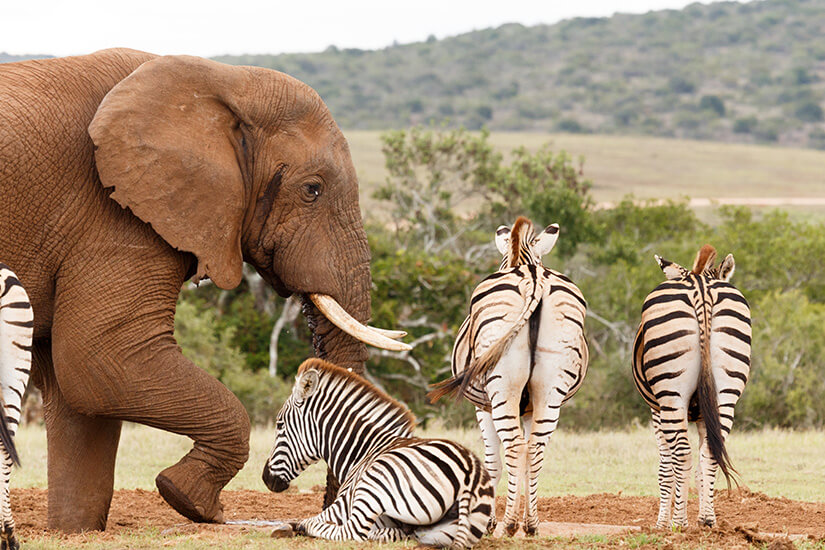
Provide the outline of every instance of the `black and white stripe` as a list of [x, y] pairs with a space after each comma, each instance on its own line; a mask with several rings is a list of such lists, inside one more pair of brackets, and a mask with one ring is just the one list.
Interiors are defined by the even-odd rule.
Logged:
[[511, 535], [518, 529], [518, 503], [520, 491], [526, 486], [528, 499], [525, 517], [525, 533], [534, 534], [538, 525], [537, 502], [537, 485], [547, 441], [557, 426], [561, 406], [578, 390], [585, 376], [589, 358], [584, 333], [586, 303], [579, 289], [566, 276], [542, 266], [541, 258], [552, 249], [558, 236], [558, 226], [553, 224], [538, 235], [534, 234], [532, 223], [520, 217], [512, 228], [500, 227], [496, 235], [496, 243], [503, 256], [502, 267], [479, 284], [472, 295], [469, 314], [459, 330], [452, 355], [452, 378], [438, 384], [430, 394], [432, 401], [451, 393], [463, 395], [476, 406], [476, 414], [485, 444], [485, 464], [496, 485], [502, 474], [500, 446], [504, 446], [508, 477], [507, 505], [504, 518], [504, 530]]
[[413, 436], [414, 418], [408, 409], [363, 379], [343, 369], [317, 359], [310, 359], [300, 367], [292, 393], [278, 414], [274, 447], [264, 469], [263, 480], [272, 491], [282, 491], [310, 464], [323, 458], [342, 483], [336, 501], [319, 515], [300, 521], [295, 528], [298, 532], [325, 539], [394, 541], [415, 537], [421, 544], [469, 549], [484, 534], [493, 511], [494, 491], [490, 478], [480, 460], [463, 446], [443, 439], [421, 439]]
[[2, 492], [0, 504], [0, 513], [1, 517], [0, 536], [4, 548], [15, 549], [19, 547], [14, 532], [15, 527], [10, 504], [9, 486], [12, 466], [20, 463], [13, 441], [20, 420], [23, 396], [30, 376], [33, 326], [33, 312], [27, 293], [13, 271], [6, 265], [0, 263], [0, 386], [2, 390], [3, 413], [0, 417], [0, 450], [2, 477]]
[[699, 252], [690, 271], [672, 262], [655, 257], [668, 279], [652, 291], [645, 300], [633, 352], [633, 375], [637, 388], [651, 408], [660, 458], [659, 475], [660, 503], [657, 526], [667, 526], [673, 504], [673, 525], [687, 526], [687, 509], [686, 504], [691, 457], [687, 428], [689, 420], [697, 423], [700, 439], [699, 466], [697, 480], [700, 500], [699, 523], [713, 527], [716, 521], [712, 496], [718, 466], [729, 480], [734, 472], [725, 447], [725, 440], [732, 427], [735, 405], [741, 395], [749, 376], [751, 343], [751, 324], [749, 307], [743, 295], [728, 282], [735, 269], [733, 256], [729, 255], [715, 268], [716, 250], [706, 244]]

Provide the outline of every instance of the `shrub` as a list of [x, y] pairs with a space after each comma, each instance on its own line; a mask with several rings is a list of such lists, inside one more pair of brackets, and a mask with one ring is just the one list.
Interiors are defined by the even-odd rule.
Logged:
[[718, 96], [712, 95], [706, 95], [701, 97], [699, 105], [701, 109], [716, 113], [716, 115], [721, 117], [725, 115], [725, 109], [724, 102]]
[[795, 111], [795, 116], [800, 120], [806, 122], [819, 122], [823, 121], [823, 109], [818, 103], [811, 101], [800, 104]]
[[758, 123], [758, 119], [753, 116], [748, 117], [736, 119], [733, 126], [733, 130], [735, 133], [746, 134], [752, 133], [756, 128]]

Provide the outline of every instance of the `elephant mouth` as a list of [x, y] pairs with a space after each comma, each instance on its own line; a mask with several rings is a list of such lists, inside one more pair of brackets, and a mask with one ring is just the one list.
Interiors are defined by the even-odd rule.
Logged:
[[[405, 331], [383, 329], [362, 324], [346, 311], [333, 297], [326, 294], [309, 292], [311, 293], [300, 293], [304, 303], [304, 310], [306, 315], [308, 302], [314, 305], [321, 314], [334, 325], [357, 340], [371, 346], [392, 351], [408, 351], [412, 349], [408, 344], [398, 341], [407, 335]], [[281, 279], [273, 272], [257, 270], [264, 280], [274, 288], [279, 295], [286, 298], [297, 292], [287, 287]], [[311, 320], [311, 315], [306, 316]]]

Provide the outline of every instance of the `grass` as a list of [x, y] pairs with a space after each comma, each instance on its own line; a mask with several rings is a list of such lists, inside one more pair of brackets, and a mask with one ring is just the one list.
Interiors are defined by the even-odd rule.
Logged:
[[[594, 182], [593, 193], [596, 202], [615, 201], [632, 192], [637, 198], [676, 198], [687, 196], [698, 198], [759, 197], [822, 197], [825, 193], [825, 151], [646, 137], [495, 132], [489, 140], [499, 151], [507, 152], [522, 145], [533, 151], [548, 141], [557, 150], [564, 149], [576, 159], [581, 155], [585, 157], [584, 174]], [[360, 180], [362, 208], [368, 212], [378, 205], [370, 195], [386, 177], [380, 139], [381, 131], [345, 131]], [[823, 207], [817, 207], [814, 213], [822, 213]]]
[[[657, 494], [656, 470], [658, 458], [652, 432], [646, 427], [636, 427], [625, 431], [578, 433], [556, 431], [547, 450], [538, 492], [542, 496], [565, 495], [584, 495], [603, 492], [645, 496]], [[777, 430], [743, 432], [734, 430], [729, 440], [728, 449], [745, 486], [770, 496], [809, 501], [825, 501], [825, 479], [821, 474], [825, 469], [825, 432], [800, 432]], [[129, 489], [154, 489], [154, 477], [159, 471], [175, 462], [189, 450], [191, 443], [187, 438], [128, 423], [124, 427], [116, 469], [115, 487]], [[12, 487], [47, 487], [45, 430], [40, 426], [28, 425], [21, 427], [16, 439], [24, 466], [13, 473]], [[247, 489], [265, 491], [261, 478], [262, 467], [272, 447], [271, 430], [257, 426], [252, 432], [250, 457], [245, 467], [227, 486], [228, 490]], [[421, 432], [423, 436], [444, 437], [461, 442], [481, 456], [483, 452], [477, 430], [433, 428]], [[325, 468], [319, 464], [310, 468], [293, 483], [299, 491], [308, 491], [325, 483]], [[694, 465], [696, 438], [695, 431], [691, 437], [694, 447]], [[499, 486], [499, 495], [504, 489], [504, 478]]]

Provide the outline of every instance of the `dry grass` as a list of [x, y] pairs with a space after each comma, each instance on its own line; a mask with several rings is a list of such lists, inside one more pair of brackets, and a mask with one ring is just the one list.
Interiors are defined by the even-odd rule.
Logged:
[[[825, 197], [825, 151], [646, 137], [520, 133], [498, 133], [491, 134], [490, 141], [499, 151], [507, 152], [521, 145], [533, 151], [548, 141], [555, 150], [566, 150], [574, 159], [584, 156], [584, 175], [594, 182], [593, 195], [598, 202], [617, 200], [630, 193], [640, 198], [676, 198], [684, 196], [706, 198], [747, 197]], [[386, 178], [379, 131], [346, 131], [361, 186], [362, 206], [366, 212], [377, 206], [370, 193]]]

